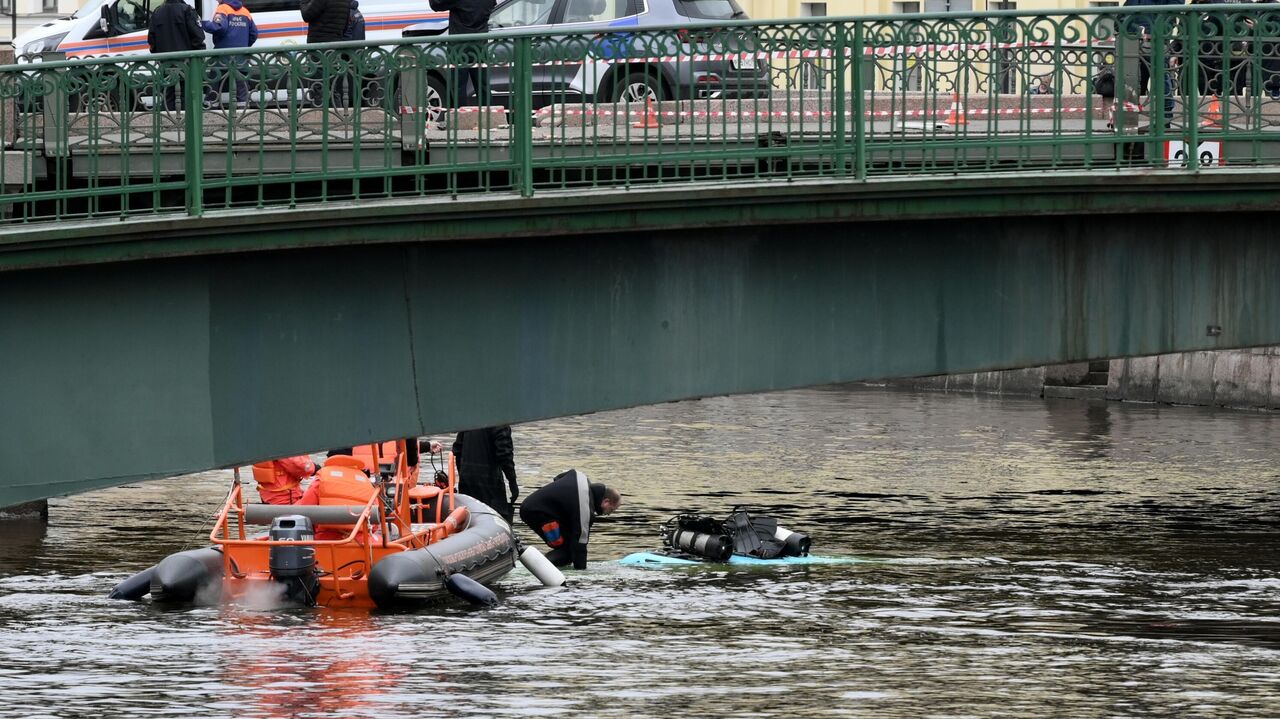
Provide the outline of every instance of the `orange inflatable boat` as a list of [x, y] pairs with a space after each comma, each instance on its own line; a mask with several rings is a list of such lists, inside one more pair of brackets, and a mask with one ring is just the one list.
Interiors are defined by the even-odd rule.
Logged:
[[[209, 539], [213, 546], [175, 553], [117, 586], [110, 596], [138, 600], [149, 594], [155, 602], [171, 604], [209, 604], [224, 601], [339, 607], [411, 608], [434, 602], [452, 593], [483, 604], [492, 593], [483, 586], [502, 577], [514, 567], [519, 546], [510, 526], [488, 506], [456, 491], [456, 469], [450, 457], [448, 472], [437, 472], [432, 482], [420, 483], [416, 443], [400, 441], [354, 448], [353, 454], [329, 457], [320, 473], [328, 481], [349, 483], [316, 504], [272, 505], [247, 502], [237, 469], [226, 501], [217, 514]], [[362, 504], [351, 501], [368, 496]]]

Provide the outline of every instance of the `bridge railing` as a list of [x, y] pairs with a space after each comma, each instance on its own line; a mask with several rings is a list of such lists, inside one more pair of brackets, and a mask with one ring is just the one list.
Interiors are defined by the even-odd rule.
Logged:
[[521, 31], [512, 17], [489, 35], [68, 60], [46, 55], [40, 62], [0, 67], [0, 135], [6, 147], [0, 171], [0, 205], [6, 226], [58, 219], [131, 217], [497, 191], [525, 195], [558, 189], [611, 187], [735, 180], [784, 180], [803, 177], [850, 178], [1036, 170], [1110, 170], [1121, 166], [1204, 173], [1218, 166], [1280, 163], [1280, 6], [1200, 6], [1044, 13], [941, 14], [754, 22], [545, 35]]

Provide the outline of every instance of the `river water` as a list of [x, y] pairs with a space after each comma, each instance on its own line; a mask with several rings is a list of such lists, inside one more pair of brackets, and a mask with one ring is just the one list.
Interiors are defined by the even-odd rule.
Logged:
[[[52, 501], [50, 526], [0, 524], [0, 717], [761, 717], [1276, 717], [1280, 711], [1280, 415], [1130, 404], [1004, 399], [845, 387], [676, 403], [516, 426], [517, 464], [526, 492], [571, 466], [621, 489], [626, 504], [593, 532], [590, 567], [563, 590], [543, 590], [520, 568], [501, 581], [501, 605], [489, 610], [450, 605], [407, 615], [214, 607], [174, 610], [104, 598], [115, 582], [179, 549], [201, 545], [231, 474], [217, 471]], [[620, 566], [617, 558], [659, 546], [658, 524], [684, 509], [724, 515], [735, 503], [766, 507], [813, 538], [815, 553], [866, 561], [805, 567], [648, 569]]]

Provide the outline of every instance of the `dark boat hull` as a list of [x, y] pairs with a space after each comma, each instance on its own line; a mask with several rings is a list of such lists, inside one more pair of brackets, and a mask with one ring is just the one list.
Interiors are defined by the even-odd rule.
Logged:
[[469, 496], [457, 494], [457, 503], [470, 509], [470, 522], [465, 530], [423, 549], [409, 551], [387, 557], [375, 565], [368, 578], [369, 595], [380, 608], [413, 608], [430, 604], [450, 595], [445, 580], [452, 574], [462, 574], [482, 584], [488, 584], [506, 575], [514, 566], [518, 555], [515, 537], [509, 525], [488, 506]]
[[180, 552], [168, 556], [157, 565], [152, 572], [150, 584], [150, 594], [155, 602], [170, 604], [187, 604], [192, 603], [211, 604], [221, 600], [221, 582], [223, 575], [223, 555], [220, 549], [210, 547]]

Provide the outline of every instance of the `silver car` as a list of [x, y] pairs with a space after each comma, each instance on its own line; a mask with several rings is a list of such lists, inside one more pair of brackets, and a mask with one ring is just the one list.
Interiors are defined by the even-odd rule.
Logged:
[[[750, 28], [719, 30], [700, 28], [655, 34], [634, 34], [629, 32], [653, 27], [747, 19], [736, 0], [507, 0], [496, 7], [490, 18], [490, 34], [514, 31], [599, 31], [606, 34], [585, 34], [549, 39], [545, 48], [547, 57], [588, 58], [584, 61], [535, 62], [532, 80], [533, 108], [564, 102], [642, 102], [646, 100], [755, 97], [768, 97], [771, 83], [767, 62], [751, 51]], [[509, 68], [495, 62], [481, 83], [488, 90], [492, 104], [510, 105], [511, 77]], [[426, 105], [442, 103], [463, 72], [431, 71], [426, 79]], [[404, 37], [426, 37], [444, 34], [448, 23], [443, 19], [407, 27]], [[502, 58], [505, 49], [490, 42], [489, 53]], [[696, 54], [704, 58], [690, 60]]]

